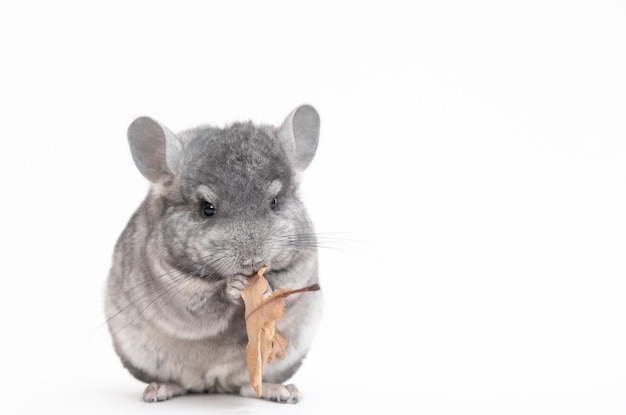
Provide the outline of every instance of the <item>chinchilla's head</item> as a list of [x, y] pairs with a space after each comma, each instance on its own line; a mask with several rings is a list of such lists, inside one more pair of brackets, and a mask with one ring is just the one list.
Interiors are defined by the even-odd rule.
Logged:
[[314, 254], [313, 231], [304, 207], [297, 195], [297, 176], [311, 163], [316, 151], [319, 133], [319, 115], [313, 107], [304, 104], [290, 113], [280, 127], [242, 123], [235, 123], [224, 128], [202, 127], [175, 134], [153, 119], [141, 116], [129, 126], [128, 135], [132, 156], [139, 170], [152, 184], [145, 207], [149, 212], [151, 243], [159, 243], [165, 259], [187, 273], [200, 277], [219, 279], [238, 274], [250, 275], [267, 263], [275, 272], [287, 268], [304, 256]]

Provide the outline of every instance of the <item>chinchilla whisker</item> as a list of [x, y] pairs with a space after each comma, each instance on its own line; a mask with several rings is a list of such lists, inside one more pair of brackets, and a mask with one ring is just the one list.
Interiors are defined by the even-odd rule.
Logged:
[[152, 280], [150, 280], [144, 281], [133, 286], [125, 290], [127, 292], [133, 291], [137, 289], [140, 289], [148, 285], [152, 284], [156, 280], [164, 279], [165, 278], [172, 277], [172, 275], [181, 271], [174, 269], [172, 270], [167, 272], [159, 275], [157, 276]]
[[[203, 269], [216, 263], [224, 259], [215, 253], [204, 256], [204, 257], [188, 266], [178, 269], [175, 268], [169, 271], [159, 275], [154, 278], [135, 285], [124, 291], [128, 292], [143, 289], [147, 286], [153, 284], [157, 281], [167, 278], [168, 279], [152, 288], [139, 299], [140, 302], [162, 292], [162, 290], [167, 289], [169, 286], [178, 284], [184, 280], [187, 279], [188, 275], [184, 275], [192, 271], [193, 266], [201, 264]], [[129, 308], [132, 304], [130, 304], [120, 310], [110, 318], [105, 321], [102, 325], [106, 324], [111, 319], [121, 312], [122, 312]], [[219, 276], [212, 274], [210, 274], [204, 277], [210, 280], [220, 280]], [[109, 306], [104, 309], [107, 310]]]
[[[166, 298], [171, 299], [180, 293], [183, 289], [187, 287], [192, 283], [200, 284], [200, 280], [196, 278], [191, 277], [184, 272], [174, 269], [155, 278], [158, 279], [169, 277], [171, 278], [157, 285], [144, 294], [136, 303], [130, 303], [123, 307], [103, 322], [100, 326], [100, 328], [121, 313], [133, 306], [142, 305], [142, 302], [149, 301], [141, 310], [142, 312], [146, 310], [159, 299], [171, 292], [178, 287], [179, 289]], [[154, 281], [148, 281], [130, 288], [129, 291], [139, 287], [154, 283]], [[217, 280], [222, 277], [210, 275], [204, 278]], [[210, 262], [215, 263], [222, 259], [218, 257]], [[204, 259], [206, 260], [208, 257], [216, 255], [207, 255]], [[197, 263], [204, 263], [202, 260]], [[127, 324], [120, 330], [128, 326]]]
[[[157, 296], [150, 301], [144, 306], [139, 310], [138, 316], [130, 321], [114, 333], [121, 332], [130, 325], [142, 314], [158, 300], [163, 298], [169, 293], [176, 288], [180, 288], [172, 294], [166, 298], [169, 300], [180, 293], [180, 291], [190, 284], [196, 281], [195, 279], [180, 278], [182, 279], [176, 280], [176, 284], [172, 284], [172, 286], [162, 292]], [[144, 299], [150, 296], [148, 294]], [[135, 306], [138, 304], [134, 304]]]
[[[153, 302], [157, 300], [160, 296], [166, 293], [174, 287], [179, 284], [180, 284], [187, 279], [181, 276], [177, 276], [156, 286], [144, 294], [136, 303], [130, 302], [108, 318], [103, 324], [107, 323], [121, 313], [124, 312], [131, 307], [136, 306], [140, 304], [146, 300], [149, 301], [149, 305]], [[142, 311], [146, 309], [144, 308]]]
[[350, 245], [355, 246], [358, 244], [363, 244], [363, 241], [357, 239], [344, 237], [349, 233], [343, 232], [312, 232], [310, 233], [288, 233], [277, 236], [276, 240], [280, 243], [284, 243], [295, 246], [307, 246], [333, 249], [335, 248], [340, 249], [342, 248], [348, 250], [345, 246]]
[[286, 247], [293, 249], [302, 250], [302, 251], [306, 250], [310, 250], [312, 248], [316, 248], [330, 250], [340, 251], [353, 253], [356, 252], [352, 249], [335, 246], [330, 246], [318, 244], [306, 244], [299, 245], [295, 244], [290, 244], [288, 245], [283, 245]]
[[318, 248], [328, 250], [333, 250], [368, 255], [363, 251], [362, 246], [365, 242], [361, 240], [352, 238], [347, 238], [340, 235], [347, 235], [350, 233], [340, 232], [326, 232], [324, 233], [312, 232], [302, 234], [296, 233], [292, 234], [288, 233], [280, 235], [276, 238], [278, 244], [287, 248], [297, 249], [302, 250], [314, 248]]
[[184, 289], [188, 288], [192, 284], [196, 284], [194, 285], [201, 284], [199, 280], [195, 278], [188, 278], [183, 280], [170, 289], [169, 289], [160, 296], [155, 299], [150, 305], [152, 305], [156, 300], [160, 299], [166, 295], [166, 302], [168, 302], [175, 297], [181, 293]]
[[181, 268], [175, 267], [168, 271], [164, 273], [154, 276], [154, 278], [140, 283], [133, 286], [124, 291], [132, 291], [136, 289], [141, 288], [147, 285], [152, 284], [154, 280], [158, 280], [170, 277], [177, 273], [190, 273], [195, 265], [200, 264], [205, 264], [205, 260], [213, 256], [217, 257], [218, 255], [216, 253], [212, 253], [203, 257], [199, 260], [191, 263]]

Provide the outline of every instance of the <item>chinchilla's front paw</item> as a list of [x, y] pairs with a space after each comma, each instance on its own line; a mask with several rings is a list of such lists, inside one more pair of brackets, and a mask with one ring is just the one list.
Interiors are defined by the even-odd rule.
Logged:
[[228, 300], [233, 303], [238, 304], [244, 304], [241, 296], [241, 290], [245, 289], [248, 285], [248, 277], [241, 275], [236, 275], [227, 278], [225, 291], [225, 295]]

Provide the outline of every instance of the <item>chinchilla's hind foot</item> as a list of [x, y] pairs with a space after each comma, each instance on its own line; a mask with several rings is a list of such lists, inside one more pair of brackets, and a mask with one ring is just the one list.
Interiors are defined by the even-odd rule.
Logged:
[[183, 388], [177, 384], [169, 383], [159, 383], [151, 382], [146, 388], [143, 393], [142, 398], [144, 402], [160, 402], [168, 400], [174, 397], [186, 394], [188, 392]]
[[[262, 387], [262, 393], [260, 398], [281, 403], [288, 403], [293, 404], [297, 403], [301, 400], [302, 396], [294, 384], [287, 385], [268, 383], [263, 382]], [[257, 397], [251, 385], [246, 385], [241, 388], [239, 393], [241, 396], [252, 397]]]

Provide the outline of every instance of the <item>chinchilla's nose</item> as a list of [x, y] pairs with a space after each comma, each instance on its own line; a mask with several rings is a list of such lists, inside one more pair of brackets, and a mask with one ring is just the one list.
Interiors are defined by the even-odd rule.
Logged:
[[263, 266], [267, 265], [264, 259], [258, 256], [248, 256], [243, 258], [241, 264], [245, 271], [245, 274], [251, 275], [257, 271]]

